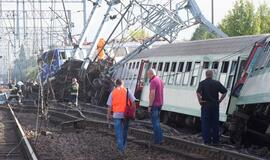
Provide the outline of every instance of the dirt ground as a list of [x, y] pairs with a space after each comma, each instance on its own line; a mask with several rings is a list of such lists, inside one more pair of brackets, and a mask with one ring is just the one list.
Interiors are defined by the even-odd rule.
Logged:
[[[136, 144], [132, 142], [128, 142], [127, 149], [124, 157], [120, 157], [117, 152], [116, 148], [115, 139], [114, 137], [97, 131], [92, 129], [78, 130], [61, 131], [60, 128], [54, 127], [50, 124], [47, 130], [48, 134], [46, 136], [39, 134], [37, 140], [36, 140], [34, 132], [35, 131], [36, 115], [28, 113], [17, 113], [18, 117], [27, 134], [30, 139], [32, 144], [35, 146], [38, 156], [42, 160], [106, 160], [120, 159], [131, 160], [181, 160], [181, 158], [174, 155], [163, 153], [156, 151], [149, 151], [146, 147]], [[41, 130], [45, 130], [42, 124]]]

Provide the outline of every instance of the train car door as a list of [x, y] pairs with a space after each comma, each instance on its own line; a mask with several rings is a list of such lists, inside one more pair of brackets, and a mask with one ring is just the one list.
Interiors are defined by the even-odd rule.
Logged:
[[139, 66], [139, 70], [137, 78], [135, 91], [134, 93], [136, 98], [139, 99], [140, 99], [141, 95], [145, 80], [146, 80], [146, 73], [149, 68], [150, 68], [149, 63], [149, 61], [147, 60], [141, 60], [141, 62]]

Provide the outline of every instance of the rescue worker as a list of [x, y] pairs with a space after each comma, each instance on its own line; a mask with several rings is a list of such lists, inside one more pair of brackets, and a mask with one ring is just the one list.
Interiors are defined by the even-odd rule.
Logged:
[[104, 47], [106, 42], [104, 38], [101, 38], [98, 43], [97, 45], [98, 57], [98, 61], [101, 61], [105, 59], [105, 54]]
[[[201, 128], [204, 144], [209, 145], [218, 145], [219, 143], [219, 105], [223, 100], [226, 96], [227, 90], [219, 81], [213, 80], [213, 71], [211, 70], [207, 70], [206, 73], [206, 79], [200, 82], [197, 91], [197, 97], [199, 102], [201, 106]], [[219, 93], [221, 93], [222, 94], [220, 98], [219, 97]]]
[[163, 93], [164, 85], [162, 80], [156, 75], [156, 71], [154, 69], [150, 69], [149, 71], [148, 69], [147, 75], [150, 81], [149, 103], [148, 112], [150, 113], [151, 117], [152, 124], [154, 133], [154, 144], [156, 144], [161, 145], [163, 142], [163, 135], [162, 130], [160, 124], [160, 115], [161, 109], [163, 105]]
[[129, 120], [124, 118], [124, 114], [126, 109], [127, 103], [127, 94], [129, 99], [132, 103], [133, 107], [135, 107], [135, 103], [136, 99], [132, 93], [130, 92], [127, 93], [127, 89], [123, 86], [123, 81], [119, 79], [117, 79], [115, 83], [116, 86], [110, 94], [107, 101], [108, 108], [107, 117], [108, 120], [112, 118], [113, 118], [114, 124], [115, 134], [117, 141], [117, 148], [120, 155], [121, 157], [124, 153], [124, 151], [126, 147], [127, 136], [128, 134]]
[[16, 80], [11, 80], [13, 81], [9, 84], [10, 94], [13, 95], [17, 95], [18, 87], [17, 88]]
[[72, 83], [70, 87], [70, 100], [71, 104], [75, 105], [77, 108], [78, 102], [78, 97], [79, 89], [79, 85], [76, 78], [72, 78]]
[[9, 101], [12, 102], [12, 100], [16, 100], [18, 102], [19, 101], [18, 90], [19, 89], [16, 83], [16, 80], [11, 80], [13, 81], [9, 84], [9, 88], [10, 94], [8, 98]]

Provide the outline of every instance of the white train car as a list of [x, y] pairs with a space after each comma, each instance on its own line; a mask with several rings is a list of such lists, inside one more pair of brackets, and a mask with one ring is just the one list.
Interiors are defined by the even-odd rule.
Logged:
[[148, 107], [149, 81], [146, 76], [146, 71], [150, 68], [156, 69], [158, 75], [163, 80], [165, 85], [164, 92], [164, 105], [162, 109], [163, 120], [173, 119], [177, 119], [184, 116], [187, 117], [200, 117], [201, 111], [201, 107], [197, 101], [196, 92], [199, 82], [205, 78], [205, 72], [207, 69], [211, 69], [215, 70], [215, 79], [219, 80], [229, 91], [227, 96], [220, 106], [220, 121], [224, 122], [227, 118], [228, 107], [230, 100], [230, 92], [234, 84], [241, 75], [239, 75], [246, 59], [250, 53], [255, 43], [265, 37], [263, 34], [258, 36], [247, 36], [198, 41], [185, 42], [165, 45], [152, 49], [145, 50], [139, 55], [131, 60], [122, 67], [114, 74], [115, 78], [122, 78], [125, 82], [125, 86], [132, 90], [136, 95], [140, 88], [142, 81], [144, 85], [140, 97], [141, 102], [140, 106]]

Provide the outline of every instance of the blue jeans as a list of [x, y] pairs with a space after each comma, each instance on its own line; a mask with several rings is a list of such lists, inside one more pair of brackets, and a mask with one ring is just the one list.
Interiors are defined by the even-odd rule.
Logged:
[[115, 134], [117, 142], [117, 147], [120, 152], [123, 152], [125, 150], [127, 138], [128, 133], [129, 121], [128, 119], [120, 118], [114, 118], [114, 124]]
[[161, 144], [163, 141], [163, 135], [160, 124], [160, 117], [161, 107], [153, 106], [151, 110], [151, 117], [152, 125], [154, 133], [154, 143], [157, 144]]
[[203, 105], [201, 109], [201, 124], [202, 136], [205, 144], [212, 144], [219, 143], [219, 104], [205, 104], [207, 105]]

